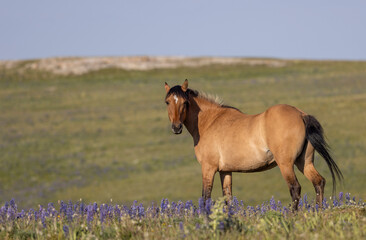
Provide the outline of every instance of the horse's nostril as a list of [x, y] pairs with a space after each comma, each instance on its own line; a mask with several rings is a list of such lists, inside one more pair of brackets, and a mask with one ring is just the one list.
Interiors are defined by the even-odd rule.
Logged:
[[176, 134], [178, 134], [182, 132], [183, 125], [181, 123], [179, 124], [175, 125], [177, 124], [172, 124], [172, 131]]

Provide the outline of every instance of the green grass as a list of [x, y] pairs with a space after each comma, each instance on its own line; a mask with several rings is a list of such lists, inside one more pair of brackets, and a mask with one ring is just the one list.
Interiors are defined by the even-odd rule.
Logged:
[[[192, 137], [185, 130], [182, 135], [176, 136], [171, 133], [164, 102], [165, 93], [164, 86], [165, 81], [171, 85], [180, 84], [188, 77], [191, 88], [216, 94], [223, 98], [226, 104], [236, 107], [247, 113], [259, 113], [276, 103], [285, 103], [296, 106], [308, 113], [316, 116], [324, 128], [335, 159], [345, 177], [344, 185], [338, 189], [366, 199], [366, 163], [366, 126], [366, 62], [318, 61], [288, 61], [287, 66], [278, 68], [263, 66], [232, 65], [228, 66], [215, 65], [196, 68], [165, 69], [146, 71], [129, 71], [110, 69], [93, 72], [79, 76], [57, 76], [50, 73], [27, 70], [19, 73], [20, 66], [14, 69], [0, 69], [0, 201], [4, 202], [14, 197], [22, 208], [61, 200], [79, 200], [106, 202], [112, 198], [114, 202], [129, 203], [136, 200], [147, 203], [167, 197], [171, 200], [199, 199], [201, 192], [201, 178], [200, 167], [194, 156]], [[250, 204], [259, 204], [272, 195], [284, 202], [290, 203], [290, 195], [278, 168], [266, 172], [246, 174], [233, 174], [233, 194]], [[315, 165], [320, 172], [327, 180], [326, 193], [331, 195], [331, 176], [325, 163], [317, 154]], [[314, 196], [313, 186], [297, 170], [297, 175], [302, 186], [302, 192]], [[213, 197], [220, 197], [219, 176], [216, 176]]]
[[299, 203], [299, 210], [294, 213], [273, 198], [255, 207], [242, 204], [235, 199], [227, 206], [223, 197], [207, 203], [205, 207], [201, 204], [197, 205], [191, 202], [169, 202], [165, 199], [161, 204], [142, 205], [136, 202], [131, 206], [124, 206], [112, 203], [98, 205], [92, 204], [88, 205], [79, 201], [39, 207], [28, 211], [18, 209], [15, 202], [8, 203], [0, 208], [0, 239], [7, 239], [259, 239], [364, 239], [366, 235], [366, 218], [365, 203], [357, 200], [355, 201], [347, 194], [340, 193], [334, 201], [327, 201], [323, 209], [314, 204], [314, 199], [310, 200], [304, 196]]

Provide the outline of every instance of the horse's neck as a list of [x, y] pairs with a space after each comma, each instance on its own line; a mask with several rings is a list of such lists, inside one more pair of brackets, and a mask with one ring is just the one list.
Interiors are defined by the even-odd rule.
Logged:
[[203, 128], [208, 125], [216, 119], [215, 115], [218, 115], [221, 109], [218, 105], [210, 101], [200, 97], [195, 97], [190, 100], [190, 105], [187, 114], [186, 119], [184, 123], [187, 129], [193, 137], [195, 146], [199, 140], [200, 134], [202, 134]]

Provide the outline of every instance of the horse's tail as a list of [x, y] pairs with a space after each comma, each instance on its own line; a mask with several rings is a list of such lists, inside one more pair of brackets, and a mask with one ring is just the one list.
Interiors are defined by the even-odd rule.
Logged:
[[333, 195], [335, 194], [336, 186], [336, 176], [341, 183], [343, 179], [343, 175], [341, 171], [333, 159], [329, 152], [330, 148], [326, 141], [324, 137], [324, 133], [323, 129], [321, 125], [315, 117], [310, 115], [304, 115], [303, 120], [305, 124], [306, 130], [306, 138], [312, 145], [319, 154], [323, 157], [327, 164], [330, 170], [332, 176], [333, 184]]

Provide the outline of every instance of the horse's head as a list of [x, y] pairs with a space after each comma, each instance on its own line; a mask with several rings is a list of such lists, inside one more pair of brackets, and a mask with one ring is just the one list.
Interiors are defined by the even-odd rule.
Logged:
[[166, 93], [165, 101], [167, 105], [168, 115], [170, 121], [171, 121], [172, 125], [172, 129], [173, 133], [178, 134], [182, 133], [183, 125], [184, 120], [185, 122], [187, 108], [189, 103], [188, 100], [188, 96], [187, 92], [188, 86], [188, 80], [185, 80], [181, 87], [178, 85], [171, 88], [169, 86], [166, 82], [165, 84], [165, 88], [167, 95]]

